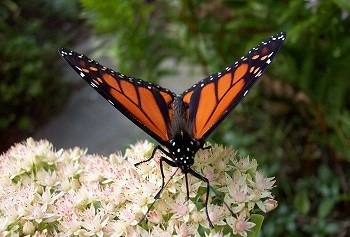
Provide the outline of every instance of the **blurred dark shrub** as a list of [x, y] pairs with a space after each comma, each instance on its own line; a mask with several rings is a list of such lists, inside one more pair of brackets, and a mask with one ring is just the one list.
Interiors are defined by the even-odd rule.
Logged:
[[129, 1], [106, 1], [100, 2], [87, 0], [81, 2], [84, 9], [83, 15], [93, 26], [94, 31], [101, 34], [108, 39], [112, 39], [110, 43], [102, 45], [99, 49], [105, 53], [111, 55], [121, 60], [117, 60], [118, 70], [128, 73], [132, 76], [146, 78], [150, 81], [155, 81], [160, 77], [169, 71], [160, 68], [161, 63], [171, 56], [174, 60], [181, 55], [180, 46], [174, 37], [174, 32], [168, 24], [174, 20], [174, 16], [172, 2], [163, 1], [159, 1], [155, 3], [137, 0]]
[[77, 4], [75, 1], [64, 0], [54, 1], [37, 0], [31, 1], [24, 1], [2, 0], [0, 4], [0, 71], [1, 75], [0, 86], [0, 141], [1, 139], [0, 151], [4, 150], [15, 141], [18, 141], [29, 134], [38, 125], [42, 123], [56, 111], [65, 100], [67, 93], [67, 88], [59, 77], [59, 66], [55, 63], [59, 60], [57, 49], [61, 41], [66, 42], [74, 36], [69, 33], [70, 25], [78, 22], [76, 18]]
[[281, 30], [286, 31], [288, 35], [286, 44], [282, 48], [275, 61], [267, 71], [265, 77], [244, 101], [243, 106], [238, 106], [232, 116], [221, 125], [212, 138], [218, 142], [234, 145], [242, 153], [255, 154], [269, 173], [277, 176], [280, 207], [275, 214], [268, 217], [264, 229], [266, 236], [345, 236], [349, 233], [350, 193], [349, 177], [350, 169], [350, 85], [349, 81], [350, 69], [347, 65], [350, 61], [350, 2], [345, 0], [322, 1], [285, 1], [271, 0], [225, 1], [221, 0], [207, 1], [191, 0], [165, 1], [155, 0], [113, 1], [81, 0], [84, 10], [84, 15], [98, 33], [108, 37], [113, 36], [112, 43], [108, 45], [108, 52], [117, 56], [121, 72], [149, 80], [155, 80], [163, 74], [161, 64], [167, 59], [183, 60], [202, 66], [204, 72], [208, 75], [225, 67], [241, 56], [249, 49], [268, 36]]

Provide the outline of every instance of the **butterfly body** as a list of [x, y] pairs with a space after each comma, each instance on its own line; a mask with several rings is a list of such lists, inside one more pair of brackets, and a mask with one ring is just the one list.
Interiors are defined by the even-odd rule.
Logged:
[[171, 155], [170, 158], [175, 162], [176, 166], [180, 168], [183, 173], [188, 173], [194, 163], [194, 156], [196, 153], [202, 146], [199, 142], [194, 139], [187, 133], [182, 130], [173, 137], [166, 146], [168, 150]]
[[285, 40], [286, 36], [285, 32], [280, 32], [252, 49], [231, 66], [200, 81], [178, 96], [169, 90], [149, 82], [127, 76], [103, 66], [97, 62], [73, 51], [62, 48], [58, 50], [61, 55], [76, 72], [116, 108], [134, 123], [166, 148], [165, 150], [162, 146], [157, 146], [148, 160], [152, 159], [157, 149], [162, 151], [166, 155], [161, 157], [160, 165], [162, 176], [162, 186], [160, 191], [154, 197], [158, 199], [164, 187], [163, 162], [175, 167], [179, 167], [185, 175], [187, 192], [187, 197], [189, 197], [187, 174], [191, 174], [197, 178], [207, 183], [207, 192], [205, 204], [207, 216], [210, 226], [212, 226], [207, 209], [209, 188], [209, 180], [191, 168], [194, 163], [194, 157], [199, 149], [205, 149], [204, 144], [206, 139], [246, 95], [251, 87], [255, 84], [276, 55]]

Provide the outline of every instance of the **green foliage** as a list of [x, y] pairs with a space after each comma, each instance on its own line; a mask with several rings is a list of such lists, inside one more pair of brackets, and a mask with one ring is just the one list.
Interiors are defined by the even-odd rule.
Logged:
[[67, 16], [63, 14], [58, 3], [64, 1], [56, 1], [55, 6], [44, 0], [28, 1], [19, 1], [5, 0], [0, 2], [0, 49], [0, 59], [1, 63], [0, 68], [1, 77], [0, 86], [0, 92], [1, 96], [0, 105], [0, 137], [2, 142], [0, 150], [6, 149], [12, 142], [21, 139], [21, 133], [24, 137], [39, 123], [43, 121], [56, 109], [62, 104], [64, 96], [67, 91], [58, 77], [58, 68], [53, 63], [57, 58], [57, 48], [58, 36], [63, 33], [56, 30], [64, 25]]
[[264, 220], [264, 216], [262, 215], [256, 214], [252, 214], [251, 217], [251, 221], [256, 224], [255, 225], [251, 231], [249, 232], [248, 233], [248, 237], [258, 237], [261, 230], [262, 225]]
[[114, 39], [114, 44], [106, 46], [108, 49], [107, 54], [117, 55], [118, 60], [119, 70], [131, 76], [145, 78], [149, 81], [154, 81], [166, 72], [158, 66], [170, 55], [174, 58], [179, 56], [178, 47], [174, 42], [173, 33], [166, 23], [170, 20], [173, 14], [171, 4], [166, 2], [160, 2], [156, 5], [139, 0], [127, 1], [119, 1], [109, 0], [100, 2], [93, 0], [82, 0], [81, 2], [85, 10], [83, 14], [94, 27], [97, 32], [101, 33], [106, 37]]
[[228, 118], [218, 129], [213, 137], [216, 141], [233, 145], [242, 153], [255, 154], [259, 156], [260, 162], [269, 172], [277, 176], [280, 207], [274, 216], [266, 218], [262, 231], [268, 236], [341, 236], [349, 227], [344, 213], [349, 213], [350, 133], [350, 84], [348, 80], [350, 69], [347, 64], [350, 60], [350, 2], [345, 0], [321, 1], [288, 1], [266, 0], [229, 1], [217, 0], [212, 1], [188, 0], [164, 1], [113, 1], [81, 0], [84, 10], [84, 15], [97, 31], [113, 39], [113, 46], [106, 46], [119, 60], [121, 72], [149, 80], [155, 80], [163, 75], [162, 64], [168, 58], [183, 60], [202, 66], [204, 72], [208, 75], [223, 68], [242, 55], [253, 46], [270, 35], [282, 30], [287, 32], [287, 41], [266, 73], [269, 77], [263, 79], [244, 101], [243, 105], [236, 108], [232, 119]]
[[[299, 177], [292, 187], [280, 183], [280, 190], [284, 188], [284, 191], [290, 195], [284, 197], [283, 202], [276, 212], [267, 218], [263, 229], [267, 236], [274, 235], [283, 236], [287, 231], [292, 236], [299, 236], [300, 234], [308, 236], [339, 236], [346, 231], [346, 222], [347, 214], [344, 212], [349, 198], [341, 194], [340, 185], [342, 177], [335, 176], [334, 172], [325, 164], [321, 164], [317, 169], [314, 175], [303, 178]], [[331, 217], [336, 214], [337, 218]]]
[[[350, 85], [347, 80], [349, 71], [348, 62], [350, 59], [350, 41], [349, 37], [350, 29], [349, 11], [350, 7], [350, 3], [343, 1], [325, 1], [315, 2], [313, 6], [310, 2], [308, 9], [300, 2], [292, 2], [284, 14], [284, 24], [294, 26], [289, 28], [289, 35], [291, 35], [288, 47], [287, 61], [292, 70], [286, 70], [280, 74], [284, 79], [289, 81], [297, 90], [301, 90], [309, 97], [310, 101], [312, 115], [315, 119], [315, 125], [320, 130], [321, 136], [313, 137], [312, 140], [318, 143], [329, 143], [335, 145], [334, 149], [345, 157], [350, 157], [349, 141], [349, 127], [350, 117], [348, 113], [350, 102], [348, 95], [350, 91]], [[295, 19], [299, 19], [298, 24], [294, 24]]]

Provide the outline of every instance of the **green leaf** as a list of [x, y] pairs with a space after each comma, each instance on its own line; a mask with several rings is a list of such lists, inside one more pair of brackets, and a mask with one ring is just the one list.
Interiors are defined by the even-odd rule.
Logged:
[[318, 217], [323, 218], [325, 218], [333, 209], [336, 202], [337, 201], [333, 198], [326, 198], [328, 199], [324, 199], [320, 204], [318, 210]]
[[248, 235], [246, 236], [251, 237], [256, 237], [258, 236], [261, 229], [262, 224], [264, 219], [264, 216], [262, 215], [256, 214], [252, 214], [251, 217], [251, 221], [256, 224], [252, 229], [251, 231], [247, 232]]
[[307, 214], [309, 212], [310, 208], [310, 201], [307, 194], [305, 190], [301, 190], [295, 197], [294, 202], [295, 207], [299, 212], [303, 214]]

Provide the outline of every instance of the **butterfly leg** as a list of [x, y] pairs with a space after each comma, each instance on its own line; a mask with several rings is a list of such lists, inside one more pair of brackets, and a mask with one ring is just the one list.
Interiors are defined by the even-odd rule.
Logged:
[[186, 172], [185, 174], [185, 178], [186, 188], [187, 194], [186, 201], [190, 200], [189, 199], [189, 192], [188, 177]]
[[[165, 162], [169, 165], [173, 167], [177, 167], [178, 166], [174, 163], [176, 162], [171, 161], [168, 159], [162, 156], [160, 160], [160, 167], [162, 178], [162, 184], [161, 188], [155, 196], [154, 198], [157, 199], [161, 196], [160, 195], [163, 191], [165, 187], [166, 186], [164, 180], [165, 182], [165, 178], [163, 168], [163, 162]], [[168, 182], [172, 179], [170, 178]]]
[[207, 183], [206, 193], [205, 208], [206, 215], [209, 223], [210, 228], [214, 228], [214, 227], [210, 219], [208, 211], [208, 202], [210, 186], [209, 180], [205, 177], [194, 170], [192, 169], [190, 169], [189, 172], [191, 174], [197, 178], [198, 179], [203, 181]]
[[[224, 204], [231, 214], [231, 215], [235, 217], [235, 214], [227, 203], [223, 200], [222, 199], [223, 204]], [[216, 190], [212, 187], [211, 186], [211, 190], [216, 194], [214, 195], [219, 195], [218, 191]]]
[[[146, 216], [149, 212], [155, 203], [157, 199], [159, 199], [160, 196], [164, 189], [168, 184], [175, 174], [176, 174], [177, 170], [175, 171], [165, 185], [165, 177], [163, 167], [163, 163], [164, 161], [171, 166], [176, 167], [177, 167], [175, 163], [167, 159], [166, 157], [162, 156], [160, 159], [160, 167], [162, 178], [162, 184], [161, 188], [155, 196], [154, 199], [155, 199], [149, 207], [147, 211], [140, 220], [139, 223], [141, 223], [146, 217]], [[146, 160], [136, 163], [135, 166], [137, 166], [142, 163], [150, 161], [153, 157], [157, 149], [161, 150], [164, 154], [168, 155], [168, 152], [163, 149], [162, 147], [158, 146], [153, 150], [151, 157]]]
[[158, 144], [153, 150], [151, 156], [147, 159], [139, 162], [133, 165], [136, 166], [137, 166], [143, 163], [144, 163], [148, 162], [154, 158], [154, 155], [157, 150], [159, 150], [163, 151], [165, 149], [162, 149]]

